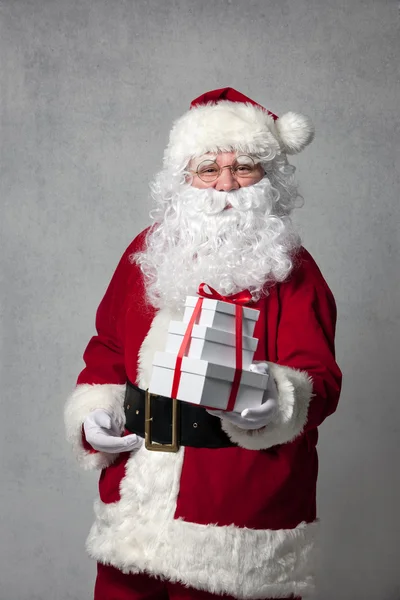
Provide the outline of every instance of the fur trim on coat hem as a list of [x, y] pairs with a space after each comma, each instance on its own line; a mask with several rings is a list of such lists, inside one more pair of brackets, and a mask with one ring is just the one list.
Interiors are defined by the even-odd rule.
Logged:
[[92, 558], [104, 564], [110, 564], [125, 573], [139, 573], [143, 572], [215, 594], [228, 594], [240, 600], [252, 600], [268, 598], [286, 598], [292, 595], [304, 597], [311, 595], [314, 590], [314, 579], [312, 570], [314, 543], [318, 523], [302, 523], [293, 529], [281, 530], [258, 530], [228, 526], [204, 525], [172, 519], [156, 531], [157, 523], [148, 523], [147, 537], [140, 535], [135, 539], [134, 531], [127, 539], [123, 535], [124, 526], [114, 528], [116, 512], [120, 510], [117, 504], [104, 504], [97, 501], [95, 508], [97, 518], [88, 540], [87, 549]]
[[268, 530], [241, 528], [234, 525], [224, 526], [198, 524], [175, 518], [176, 502], [179, 492], [185, 451], [183, 447], [176, 453], [150, 452], [143, 446], [131, 453], [125, 468], [125, 475], [119, 486], [121, 496], [119, 501], [108, 504], [99, 500], [95, 503], [95, 520], [87, 541], [87, 551], [98, 562], [111, 565], [126, 573], [144, 572], [216, 594], [228, 594], [242, 600], [262, 598], [285, 598], [291, 595], [304, 596], [313, 590], [313, 548], [318, 526], [316, 522], [310, 524], [302, 523], [291, 529]]

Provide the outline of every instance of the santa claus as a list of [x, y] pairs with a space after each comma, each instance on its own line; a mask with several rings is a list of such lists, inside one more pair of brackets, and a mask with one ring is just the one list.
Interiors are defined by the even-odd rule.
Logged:
[[[87, 543], [88, 553], [99, 563], [94, 600], [202, 598], [218, 595], [240, 599], [254, 599], [306, 597], [314, 586], [312, 553], [316, 531], [317, 426], [336, 409], [342, 376], [335, 361], [334, 344], [336, 313], [334, 298], [311, 255], [303, 247], [289, 217], [299, 198], [288, 156], [302, 150], [313, 138], [313, 125], [302, 115], [288, 112], [280, 118], [229, 87], [202, 95], [173, 126], [162, 169], [152, 184], [153, 225], [137, 236], [122, 257], [96, 315], [97, 335], [90, 340], [84, 355], [85, 367], [65, 408], [66, 435], [84, 469], [100, 469], [99, 498], [95, 505], [95, 519]], [[173, 411], [171, 397], [154, 397], [152, 404], [152, 443], [144, 445], [145, 401], [155, 351], [164, 351], [170, 320], [181, 320], [186, 296], [195, 295], [203, 281], [225, 297], [246, 290], [251, 294], [250, 306], [260, 311], [254, 335], [259, 341], [252, 370], [270, 374], [262, 405], [238, 412], [214, 411], [182, 402], [177, 416]], [[178, 444], [170, 445], [172, 420], [178, 432]]]

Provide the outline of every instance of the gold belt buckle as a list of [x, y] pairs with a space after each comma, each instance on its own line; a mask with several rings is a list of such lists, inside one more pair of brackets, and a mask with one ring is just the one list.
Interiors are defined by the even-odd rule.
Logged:
[[172, 440], [170, 444], [165, 444], [154, 442], [152, 439], [152, 416], [151, 403], [152, 397], [159, 397], [159, 395], [151, 394], [147, 388], [145, 394], [145, 448], [151, 451], [172, 452], [176, 453], [179, 449], [178, 436], [178, 399], [172, 399]]

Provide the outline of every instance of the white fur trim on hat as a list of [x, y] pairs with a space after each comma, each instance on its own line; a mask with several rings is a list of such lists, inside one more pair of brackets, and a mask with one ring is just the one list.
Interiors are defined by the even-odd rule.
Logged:
[[184, 168], [189, 160], [193, 157], [202, 155], [209, 152], [214, 153], [221, 151], [237, 151], [245, 153], [272, 157], [281, 152], [296, 154], [312, 141], [314, 130], [311, 122], [307, 117], [294, 113], [288, 113], [275, 121], [271, 115], [261, 107], [248, 103], [225, 101], [195, 106], [175, 122], [171, 131], [169, 144], [164, 155], [165, 166], [178, 170]]

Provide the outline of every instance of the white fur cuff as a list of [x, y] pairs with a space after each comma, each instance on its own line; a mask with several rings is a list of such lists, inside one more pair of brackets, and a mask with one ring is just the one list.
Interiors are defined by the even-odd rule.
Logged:
[[82, 426], [85, 419], [93, 410], [101, 408], [108, 411], [122, 429], [125, 423], [125, 416], [123, 406], [126, 386], [117, 384], [99, 384], [91, 385], [87, 384], [77, 385], [75, 390], [67, 401], [64, 412], [64, 419], [67, 441], [71, 443], [75, 455], [78, 461], [84, 469], [103, 469], [110, 465], [116, 458], [119, 454], [113, 454], [102, 452], [90, 452], [84, 448], [82, 440]]
[[279, 410], [276, 418], [265, 427], [257, 430], [243, 430], [225, 419], [221, 419], [222, 427], [232, 441], [242, 447], [251, 450], [265, 449], [292, 441], [302, 433], [307, 420], [308, 408], [312, 395], [312, 378], [305, 372], [272, 363], [268, 363], [271, 375], [275, 380], [279, 394], [278, 401]]

